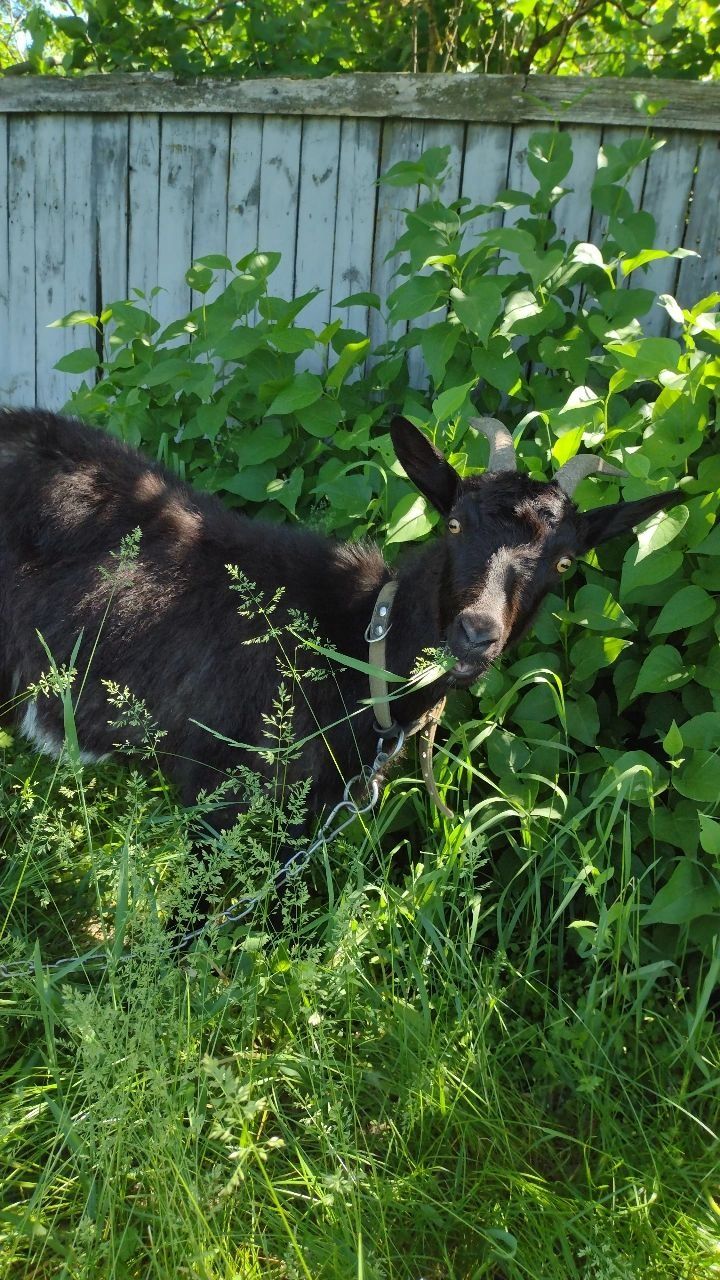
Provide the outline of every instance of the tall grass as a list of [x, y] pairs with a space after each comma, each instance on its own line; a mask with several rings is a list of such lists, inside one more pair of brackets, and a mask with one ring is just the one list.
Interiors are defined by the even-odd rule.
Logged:
[[[708, 1009], [711, 970], [644, 960], [631, 858], [638, 783], [634, 773], [596, 794], [578, 822], [576, 760], [569, 750], [528, 809], [496, 788], [483, 760], [483, 725], [473, 722], [447, 739], [438, 772], [464, 818], [447, 824], [427, 807], [408, 756], [372, 822], [326, 849], [304, 876], [281, 932], [271, 932], [260, 908], [249, 924], [204, 939], [180, 959], [162, 922], [188, 889], [190, 823], [160, 781], [111, 764], [94, 773], [69, 756], [60, 765], [36, 760], [17, 743], [6, 748], [1, 788], [4, 837], [2, 936], [8, 963], [28, 962], [0, 978], [2, 1025], [0, 1276], [73, 1280], [336, 1278], [616, 1280], [720, 1276], [717, 1156], [719, 1050]], [[230, 897], [245, 890], [273, 815], [257, 804], [234, 832], [225, 880]], [[78, 957], [99, 948], [104, 964], [94, 969]], [[56, 957], [72, 957], [57, 971], [43, 966]], [[587, 831], [603, 834], [588, 852]]]

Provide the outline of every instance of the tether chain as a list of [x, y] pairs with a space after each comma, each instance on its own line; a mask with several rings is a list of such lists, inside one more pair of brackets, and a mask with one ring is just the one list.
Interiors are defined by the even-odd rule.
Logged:
[[[405, 738], [403, 730], [399, 728], [390, 750], [385, 750], [385, 738], [378, 738], [375, 760], [371, 766], [363, 766], [361, 771], [346, 783], [342, 799], [331, 811], [320, 827], [313, 841], [304, 849], [300, 849], [283, 864], [275, 878], [274, 887], [276, 893], [281, 889], [292, 869], [305, 867], [318, 848], [329, 841], [333, 840], [357, 818], [372, 811], [377, 803], [380, 794], [379, 777], [386, 766], [403, 749]], [[241, 910], [222, 912], [206, 921], [196, 929], [185, 934], [170, 950], [171, 955], [184, 951], [188, 945], [199, 938], [213, 926], [219, 928], [245, 920], [266, 897], [264, 891], [246, 899]], [[40, 965], [44, 973], [51, 973], [69, 965], [90, 969], [107, 968], [112, 962], [104, 952], [94, 951], [81, 956], [67, 957]], [[23, 961], [0, 965], [0, 979], [35, 974], [36, 964]], [[363, 805], [353, 798], [352, 790], [361, 785], [366, 788], [367, 800]], [[114, 959], [114, 964], [125, 963], [132, 959], [132, 952], [125, 952]], [[338, 817], [344, 813], [345, 817], [332, 829]]]

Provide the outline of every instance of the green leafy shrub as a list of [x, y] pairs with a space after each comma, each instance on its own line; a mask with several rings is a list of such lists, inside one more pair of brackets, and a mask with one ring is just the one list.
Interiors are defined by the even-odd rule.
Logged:
[[[645, 137], [605, 148], [591, 200], [605, 227], [599, 244], [565, 244], [558, 238], [553, 215], [573, 160], [569, 135], [547, 130], [531, 138], [527, 162], [538, 186], [533, 194], [505, 191], [490, 208], [439, 199], [448, 151], [434, 148], [416, 162], [396, 165], [382, 180], [400, 188], [420, 185], [427, 197], [406, 218], [406, 230], [395, 247], [398, 283], [385, 301], [364, 293], [339, 304], [384, 308], [390, 323], [404, 331], [371, 353], [368, 338], [334, 321], [318, 335], [300, 324], [307, 297], [288, 302], [269, 292], [278, 254], [253, 252], [235, 266], [217, 255], [195, 262], [186, 279], [207, 301], [161, 332], [147, 299], [116, 303], [100, 317], [72, 315], [61, 322], [94, 324], [103, 346], [64, 357], [57, 367], [77, 371], [98, 367], [99, 381], [83, 383], [69, 406], [168, 463], [193, 483], [270, 520], [302, 519], [349, 537], [376, 535], [394, 556], [398, 544], [425, 537], [437, 519], [408, 485], [395, 461], [384, 424], [392, 405], [428, 432], [461, 470], [482, 467], [487, 446], [468, 426], [476, 406], [513, 424], [521, 468], [544, 480], [580, 449], [600, 449], [628, 472], [625, 481], [586, 480], [575, 495], [581, 506], [594, 506], [682, 484], [688, 502], [645, 525], [631, 545], [611, 543], [578, 567], [563, 592], [548, 599], [533, 633], [473, 697], [459, 694], [450, 708], [447, 783], [460, 788], [461, 806], [477, 816], [496, 856], [493, 880], [509, 926], [502, 941], [536, 927], [548, 900], [530, 900], [521, 872], [534, 859], [547, 895], [557, 894], [579, 953], [600, 960], [620, 950], [638, 966], [676, 964], [687, 951], [711, 954], [720, 898], [720, 755], [720, 635], [716, 597], [720, 581], [720, 540], [716, 526], [720, 480], [715, 431], [719, 333], [716, 294], [688, 309], [641, 286], [646, 264], [685, 252], [653, 248], [654, 220], [632, 206], [626, 178], [657, 144]], [[675, 337], [645, 337], [641, 322], [658, 302], [670, 316]], [[429, 390], [411, 387], [407, 361], [418, 349], [429, 375]], [[478, 232], [477, 219], [490, 210], [504, 212], [505, 226]], [[561, 834], [574, 853], [557, 854]]]

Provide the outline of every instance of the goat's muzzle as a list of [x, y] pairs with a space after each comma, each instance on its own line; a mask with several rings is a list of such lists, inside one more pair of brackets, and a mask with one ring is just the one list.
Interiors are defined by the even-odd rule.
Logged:
[[456, 686], [466, 686], [472, 683], [486, 671], [491, 662], [501, 651], [503, 644], [503, 630], [501, 624], [491, 616], [466, 610], [455, 618], [448, 630], [447, 647], [458, 660], [449, 673], [449, 682]]

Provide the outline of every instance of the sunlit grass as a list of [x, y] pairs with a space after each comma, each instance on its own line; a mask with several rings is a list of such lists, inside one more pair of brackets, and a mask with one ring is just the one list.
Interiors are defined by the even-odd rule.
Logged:
[[[447, 823], [427, 810], [408, 759], [371, 827], [328, 849], [306, 879], [313, 892], [284, 936], [270, 935], [262, 921], [199, 945], [182, 960], [174, 954], [162, 920], [184, 885], [188, 821], [156, 779], [145, 781], [114, 765], [92, 773], [7, 752], [3, 775], [4, 855], [1, 898], [8, 963], [61, 957], [98, 949], [108, 961], [95, 971], [78, 964], [51, 975], [39, 964], [1, 979], [2, 1087], [0, 1110], [0, 1277], [243, 1279], [296, 1277], [614, 1280], [720, 1276], [717, 1200], [718, 1044], [702, 1000], [707, 967], [647, 968], [638, 934], [637, 888], [622, 854], [633, 835], [632, 779], [597, 793], [589, 812], [572, 803], [572, 760], [539, 790], [531, 810], [497, 790], [483, 763], [480, 724], [451, 736], [437, 774], [465, 820]], [[129, 961], [112, 942], [122, 879], [128, 884], [124, 932], [133, 950]], [[605, 833], [587, 857], [587, 830]]]

